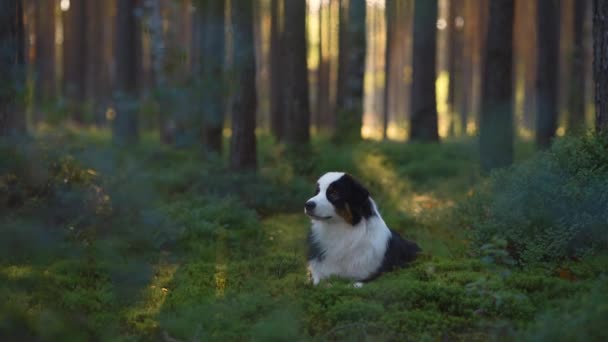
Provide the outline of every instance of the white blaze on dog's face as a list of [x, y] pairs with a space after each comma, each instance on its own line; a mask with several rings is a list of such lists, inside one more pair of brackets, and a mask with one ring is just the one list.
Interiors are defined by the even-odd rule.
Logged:
[[369, 199], [369, 192], [351, 176], [342, 172], [328, 172], [318, 179], [315, 195], [306, 202], [304, 211], [311, 219], [321, 221], [344, 221], [352, 225], [358, 224], [362, 218], [367, 218], [372, 215], [371, 203]]

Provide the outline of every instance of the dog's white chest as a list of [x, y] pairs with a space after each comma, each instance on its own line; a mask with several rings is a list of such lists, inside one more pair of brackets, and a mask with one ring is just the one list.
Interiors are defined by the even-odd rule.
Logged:
[[322, 257], [309, 261], [309, 268], [315, 285], [321, 280], [330, 276], [334, 275], [355, 280], [364, 280], [377, 271], [383, 260], [386, 251], [388, 238], [390, 237], [390, 231], [381, 219], [373, 219], [368, 221], [364, 220], [361, 224], [356, 226], [316, 223], [312, 227], [312, 238], [319, 246], [323, 252]]

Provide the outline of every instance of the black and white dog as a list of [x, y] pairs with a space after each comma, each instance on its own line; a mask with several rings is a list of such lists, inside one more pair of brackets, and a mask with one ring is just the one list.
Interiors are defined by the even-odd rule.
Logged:
[[317, 285], [323, 279], [333, 275], [354, 280], [357, 288], [364, 282], [372, 280], [383, 273], [402, 266], [415, 259], [420, 249], [415, 243], [405, 240], [397, 233], [387, 227], [367, 189], [348, 174], [340, 172], [328, 172], [318, 180], [315, 195], [305, 203], [305, 214], [312, 219], [312, 226], [308, 238], [309, 248], [308, 263], [313, 285]]

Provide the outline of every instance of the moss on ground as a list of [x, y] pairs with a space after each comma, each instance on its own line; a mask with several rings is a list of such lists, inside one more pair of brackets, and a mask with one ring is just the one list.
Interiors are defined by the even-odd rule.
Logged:
[[[0, 306], [0, 337], [25, 339], [74, 340], [92, 339], [113, 340], [244, 340], [373, 339], [384, 340], [471, 340], [561, 337], [547, 332], [560, 324], [574, 331], [580, 323], [590, 339], [601, 337], [602, 332], [592, 328], [605, 311], [605, 293], [598, 283], [607, 272], [608, 257], [599, 255], [553, 264], [540, 264], [520, 269], [497, 257], [501, 252], [500, 243], [487, 250], [493, 258], [472, 256], [465, 232], [453, 222], [461, 222], [455, 209], [479, 181], [474, 141], [461, 141], [432, 145], [363, 142], [349, 147], [337, 147], [316, 139], [307, 157], [298, 159], [265, 136], [261, 140], [259, 174], [233, 174], [226, 171], [222, 158], [202, 163], [197, 151], [167, 149], [149, 141], [130, 151], [115, 151], [102, 135], [41, 137], [45, 145], [58, 147], [53, 153], [34, 144], [25, 149], [0, 148], [2, 155], [19, 156], [16, 163], [0, 164], [0, 187], [5, 205], [0, 209], [0, 233], [9, 238], [2, 241], [3, 257], [0, 266], [0, 298], [8, 298]], [[326, 170], [348, 170], [368, 184], [388, 224], [421, 245], [425, 253], [411, 267], [385, 275], [361, 288], [353, 288], [348, 281], [333, 278], [313, 288], [307, 281], [304, 240], [310, 224], [301, 212], [301, 205], [313, 190], [314, 179]], [[55, 213], [51, 210], [57, 198], [73, 201], [92, 193], [102, 198]], [[34, 175], [17, 173], [35, 160], [44, 172]], [[579, 313], [580, 321], [559, 312], [560, 307]], [[8, 201], [16, 196], [23, 200], [16, 204]]]

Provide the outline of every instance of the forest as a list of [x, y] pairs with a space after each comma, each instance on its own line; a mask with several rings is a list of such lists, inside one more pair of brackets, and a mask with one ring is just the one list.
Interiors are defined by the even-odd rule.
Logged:
[[[608, 307], [608, 0], [0, 0], [0, 341], [281, 341], [285, 340], [474, 341], [607, 341]], [[388, 226], [423, 249], [414, 262], [356, 288], [351, 280], [334, 276], [313, 287], [307, 273], [307, 237], [312, 221], [303, 213], [305, 201], [315, 194], [316, 179], [328, 171], [347, 171], [368, 189]]]

